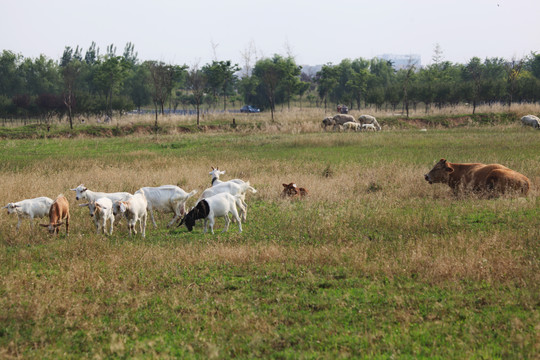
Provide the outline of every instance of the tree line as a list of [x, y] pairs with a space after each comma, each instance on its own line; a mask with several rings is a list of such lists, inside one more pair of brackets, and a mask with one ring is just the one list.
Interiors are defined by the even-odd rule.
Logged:
[[202, 66], [198, 64], [192, 66], [168, 64], [161, 61], [140, 61], [132, 43], [127, 43], [121, 55], [117, 55], [117, 48], [110, 44], [102, 55], [94, 42], [85, 52], [78, 45], [74, 48], [66, 46], [59, 61], [42, 56], [31, 59], [4, 49], [0, 56], [0, 118], [36, 119], [48, 123], [57, 118], [66, 118], [72, 128], [74, 118], [91, 116], [110, 117], [131, 111], [152, 108], [155, 113], [155, 126], [158, 126], [158, 115], [181, 108], [196, 110], [199, 125], [201, 108], [226, 110], [230, 107], [236, 108], [243, 104], [251, 104], [270, 111], [273, 120], [276, 106], [290, 107], [292, 102], [326, 108], [341, 103], [357, 109], [368, 107], [401, 109], [408, 114], [410, 109], [423, 106], [428, 113], [432, 107], [440, 108], [464, 103], [471, 104], [473, 114], [479, 104], [502, 103], [510, 107], [514, 103], [533, 103], [540, 100], [540, 54], [533, 53], [521, 59], [485, 58], [473, 57], [466, 65], [443, 60], [440, 51], [436, 51], [431, 65], [420, 67], [412, 62], [397, 71], [391, 61], [380, 59], [344, 59], [338, 64], [327, 63], [315, 74], [305, 73], [292, 56], [275, 55], [270, 58], [257, 59], [253, 65], [249, 57], [242, 68], [229, 60], [222, 61], [214, 60]]

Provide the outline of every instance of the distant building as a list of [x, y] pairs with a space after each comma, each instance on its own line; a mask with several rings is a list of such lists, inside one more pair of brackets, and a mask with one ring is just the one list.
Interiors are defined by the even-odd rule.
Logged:
[[402, 55], [392, 54], [383, 54], [375, 57], [385, 60], [391, 61], [395, 70], [404, 69], [413, 64], [417, 69], [421, 67], [421, 56], [417, 54]]

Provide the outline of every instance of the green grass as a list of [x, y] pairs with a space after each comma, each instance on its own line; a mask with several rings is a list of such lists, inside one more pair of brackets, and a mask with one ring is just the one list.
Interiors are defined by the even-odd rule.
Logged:
[[[316, 133], [288, 134], [233, 133], [97, 138], [52, 138], [1, 141], [0, 146], [0, 184], [5, 190], [0, 201], [13, 201], [26, 194], [65, 192], [72, 207], [71, 235], [54, 238], [24, 222], [19, 234], [14, 231], [15, 218], [0, 214], [0, 357], [5, 358], [373, 358], [538, 358], [538, 336], [540, 320], [540, 201], [540, 132], [519, 128], [468, 128], [390, 131], [372, 134]], [[86, 209], [77, 206], [70, 189], [82, 179], [92, 185], [132, 190], [151, 183], [182, 183], [185, 190], [209, 186], [209, 167], [226, 166], [227, 178], [246, 177], [259, 191], [248, 196], [249, 211], [242, 235], [232, 223], [227, 233], [220, 233], [223, 221], [218, 219], [215, 235], [203, 234], [199, 225], [189, 234], [185, 227], [166, 229], [169, 215], [158, 215], [159, 229], [148, 223], [147, 238], [128, 238], [124, 223], [116, 226], [112, 237], [97, 236]], [[500, 162], [528, 175], [534, 187], [527, 198], [476, 199], [452, 197], [443, 185], [428, 185], [421, 176], [442, 156], [453, 162]], [[281, 182], [297, 181], [311, 191], [304, 201], [289, 201], [279, 198]]]

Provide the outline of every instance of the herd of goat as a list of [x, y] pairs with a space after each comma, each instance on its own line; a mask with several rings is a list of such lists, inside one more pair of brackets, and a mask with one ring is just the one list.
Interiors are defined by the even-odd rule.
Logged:
[[[241, 221], [246, 221], [247, 213], [247, 206], [245, 198], [247, 192], [256, 193], [257, 191], [246, 181], [239, 179], [222, 181], [218, 178], [226, 172], [212, 167], [212, 186], [203, 191], [196, 204], [190, 211], [186, 213], [186, 203], [198, 190], [187, 192], [175, 185], [165, 185], [157, 187], [142, 187], [133, 194], [126, 192], [105, 193], [90, 190], [82, 184], [71, 190], [76, 192], [76, 200], [88, 200], [80, 207], [88, 207], [90, 216], [93, 218], [97, 233], [112, 234], [115, 220], [125, 217], [127, 221], [128, 229], [130, 236], [137, 233], [136, 226], [138, 221], [141, 234], [145, 238], [147, 217], [149, 212], [154, 227], [157, 227], [154, 216], [154, 211], [175, 214], [168, 224], [168, 228], [179, 221], [178, 227], [184, 223], [190, 232], [193, 228], [196, 220], [203, 219], [205, 233], [208, 224], [212, 233], [216, 217], [225, 217], [225, 227], [223, 231], [227, 231], [229, 223], [229, 212], [233, 215], [234, 220], [238, 223], [240, 233], [242, 229]], [[39, 225], [48, 228], [50, 233], [59, 233], [59, 227], [65, 224], [66, 228], [66, 234], [69, 234], [69, 203], [64, 195], [59, 195], [54, 201], [47, 197], [40, 197], [7, 204], [4, 208], [11, 214], [15, 213], [18, 217], [17, 230], [19, 229], [23, 218], [29, 218], [33, 227], [33, 218], [41, 218], [49, 216], [49, 223]], [[293, 193], [287, 193], [284, 189], [283, 196], [295, 197]], [[107, 222], [110, 226], [107, 232]]]
[[[212, 166], [212, 186], [202, 192], [194, 207], [186, 214], [186, 203], [198, 190], [187, 192], [175, 185], [165, 185], [157, 187], [142, 187], [133, 194], [126, 192], [107, 193], [91, 191], [82, 184], [71, 190], [76, 192], [76, 200], [88, 200], [80, 207], [88, 207], [90, 216], [93, 218], [97, 233], [106, 233], [107, 221], [109, 225], [108, 233], [112, 235], [114, 222], [122, 217], [126, 218], [130, 236], [137, 233], [136, 226], [138, 221], [141, 234], [145, 237], [147, 217], [149, 211], [153, 225], [157, 227], [153, 210], [175, 214], [167, 226], [186, 224], [188, 231], [192, 231], [196, 221], [203, 219], [205, 234], [209, 225], [212, 235], [216, 217], [223, 217], [225, 221], [224, 231], [228, 230], [230, 220], [228, 214], [232, 214], [242, 233], [242, 221], [246, 221], [247, 213], [246, 192], [257, 192], [248, 182], [240, 179], [221, 181], [219, 176], [226, 173]], [[504, 193], [507, 188], [516, 188], [525, 196], [531, 184], [526, 177], [498, 164], [489, 165], [479, 164], [452, 164], [472, 169], [456, 177], [459, 172], [447, 170], [449, 162], [441, 160], [445, 168], [441, 180], [432, 176], [437, 170], [438, 163], [430, 173], [425, 175], [426, 181], [447, 183], [455, 192], [463, 181], [474, 183], [474, 188], [483, 190], [488, 189]], [[17, 231], [23, 218], [29, 218], [33, 227], [33, 218], [41, 218], [49, 216], [49, 223], [39, 225], [48, 228], [49, 232], [58, 234], [60, 225], [66, 225], [66, 234], [69, 234], [69, 203], [64, 195], [59, 195], [54, 201], [47, 197], [40, 197], [7, 204], [3, 208], [7, 209], [8, 214], [18, 214]], [[369, 115], [361, 115], [357, 121], [349, 114], [339, 114], [324, 119], [322, 125], [359, 131], [369, 129], [379, 131], [381, 127], [375, 118]], [[299, 187], [294, 183], [283, 184], [282, 197], [301, 198], [308, 194], [307, 189]], [[532, 114], [521, 118], [523, 125], [540, 128], [540, 119]], [[482, 169], [489, 169], [489, 174], [480, 176]]]

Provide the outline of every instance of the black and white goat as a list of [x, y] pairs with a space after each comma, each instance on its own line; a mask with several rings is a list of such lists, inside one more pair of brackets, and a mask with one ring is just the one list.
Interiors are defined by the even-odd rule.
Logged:
[[220, 193], [201, 200], [195, 206], [189, 213], [184, 216], [178, 226], [185, 224], [189, 232], [192, 231], [196, 220], [200, 219], [204, 219], [204, 233], [207, 233], [207, 225], [209, 224], [211, 233], [214, 234], [213, 227], [215, 223], [215, 218], [220, 217], [225, 217], [225, 226], [223, 232], [227, 232], [230, 222], [228, 214], [232, 213], [234, 219], [238, 222], [239, 232], [242, 232], [241, 220], [238, 214], [237, 206], [243, 211], [245, 212], [242, 202], [242, 195], [232, 195], [229, 193]]

